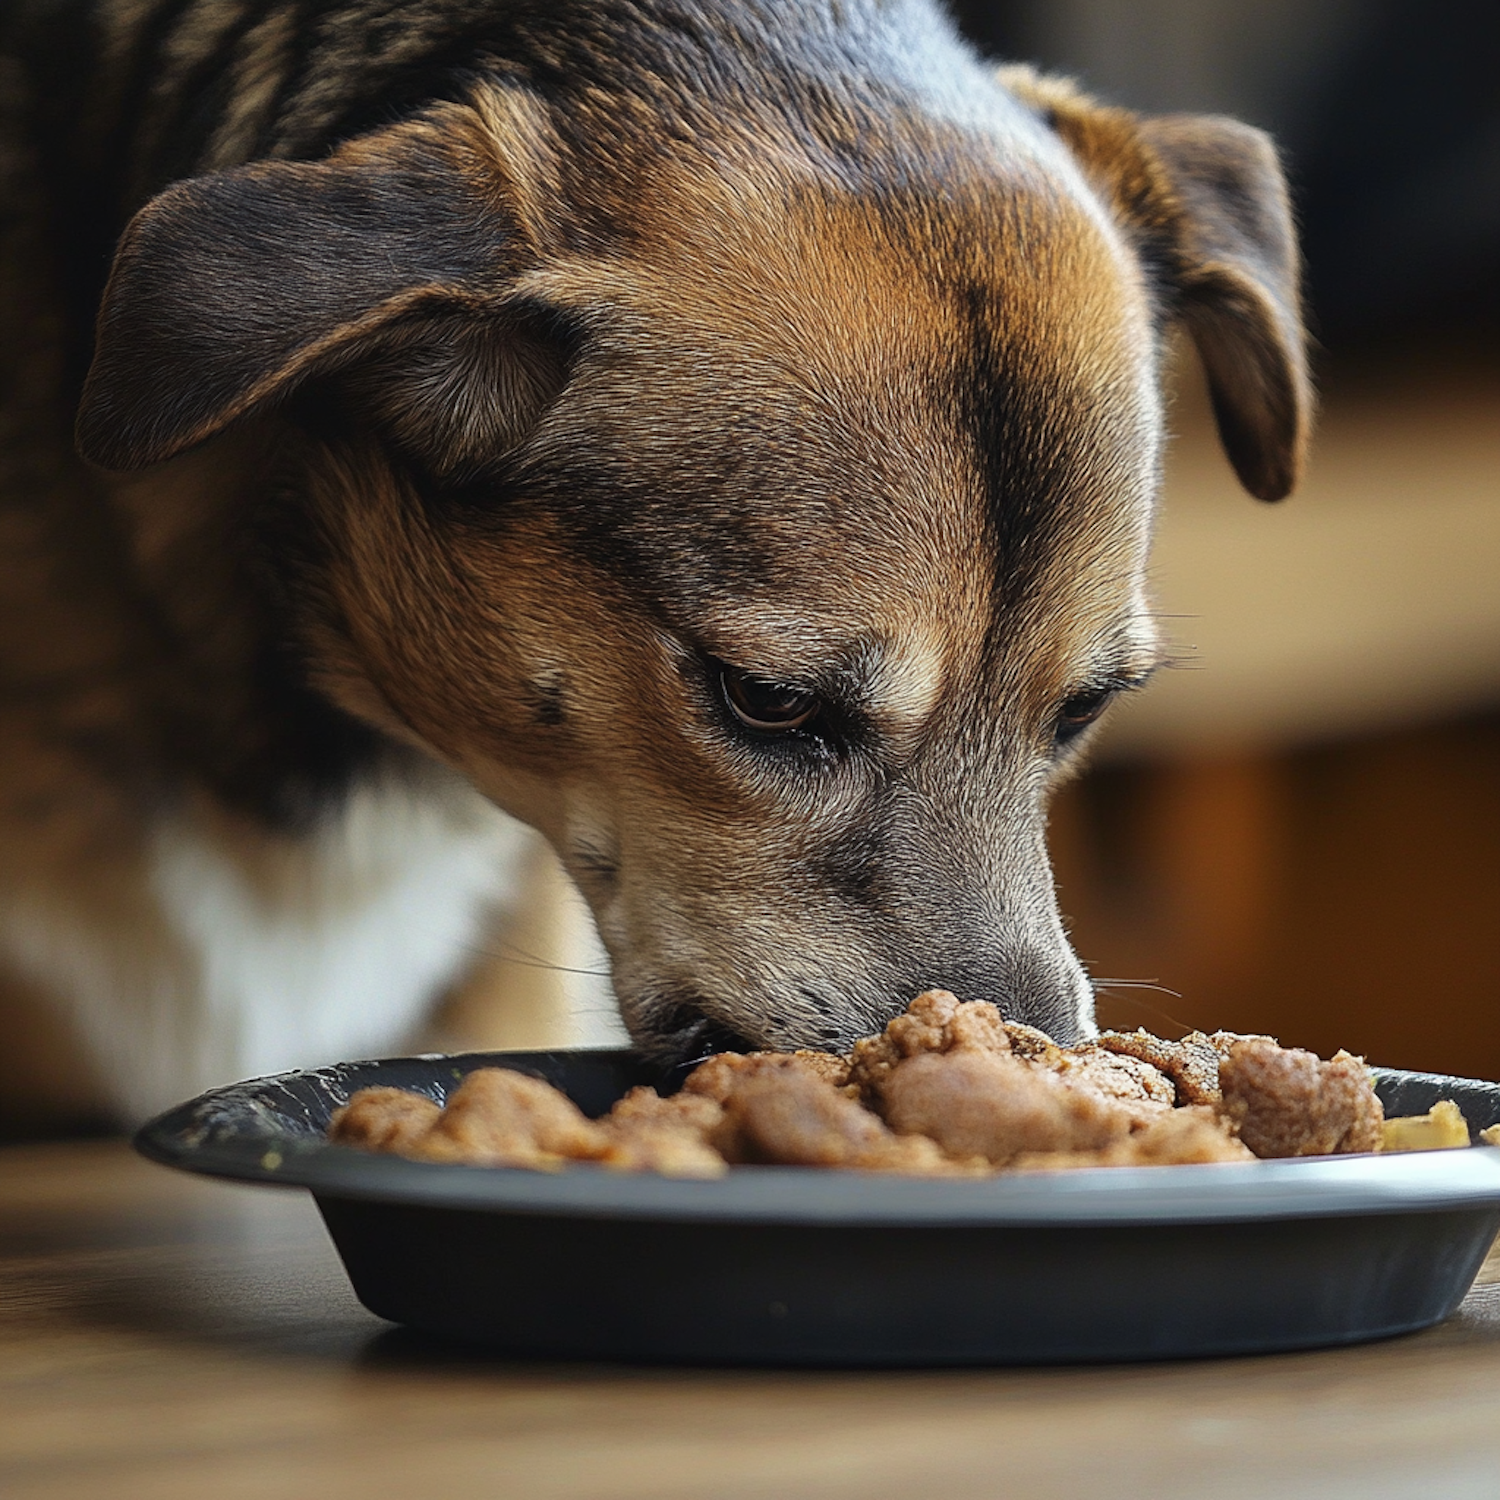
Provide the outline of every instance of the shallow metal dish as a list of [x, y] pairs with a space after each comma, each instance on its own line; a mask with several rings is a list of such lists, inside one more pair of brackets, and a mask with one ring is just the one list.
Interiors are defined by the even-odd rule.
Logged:
[[[382, 1318], [527, 1356], [798, 1364], [938, 1364], [1130, 1360], [1279, 1350], [1362, 1341], [1425, 1327], [1452, 1313], [1468, 1289], [1500, 1224], [1500, 1149], [1075, 1172], [989, 1179], [924, 1180], [802, 1168], [737, 1167], [719, 1181], [683, 1181], [578, 1166], [556, 1174], [418, 1163], [326, 1144], [330, 1114], [356, 1089], [379, 1084], [415, 1089], [440, 1101], [472, 1068], [516, 1067], [550, 1080], [594, 1116], [651, 1073], [628, 1051], [554, 1051], [404, 1058], [293, 1073], [217, 1089], [150, 1122], [135, 1141], [151, 1160], [209, 1175], [310, 1188], [361, 1301]], [[1500, 1085], [1379, 1068], [1376, 1084], [1390, 1114], [1424, 1113], [1439, 1097], [1456, 1099], [1474, 1131], [1500, 1121]]]

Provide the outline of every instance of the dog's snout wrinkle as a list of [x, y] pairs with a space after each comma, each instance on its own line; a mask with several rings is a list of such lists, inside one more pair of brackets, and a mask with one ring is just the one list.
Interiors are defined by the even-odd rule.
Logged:
[[811, 1029], [811, 1034], [819, 1043], [838, 1049], [852, 1044], [861, 1034], [846, 1021], [840, 1023], [840, 1007], [836, 999], [823, 991], [808, 985], [798, 985], [796, 991], [801, 1000], [822, 1019], [821, 1024], [815, 1023]]

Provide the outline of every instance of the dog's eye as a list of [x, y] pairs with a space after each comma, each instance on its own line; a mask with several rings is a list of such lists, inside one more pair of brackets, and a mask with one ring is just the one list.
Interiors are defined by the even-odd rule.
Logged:
[[736, 717], [747, 727], [764, 732], [784, 732], [802, 728], [816, 716], [821, 706], [819, 698], [808, 691], [779, 684], [726, 665], [722, 670], [721, 679], [726, 700]]
[[1117, 689], [1111, 686], [1080, 690], [1063, 703], [1056, 721], [1054, 735], [1057, 743], [1066, 743], [1099, 718], [1115, 696]]

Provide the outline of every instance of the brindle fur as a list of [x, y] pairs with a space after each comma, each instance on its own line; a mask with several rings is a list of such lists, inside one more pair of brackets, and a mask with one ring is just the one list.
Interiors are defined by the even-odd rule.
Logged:
[[[5, 21], [3, 392], [0, 725], [6, 761], [0, 880], [12, 893], [44, 878], [82, 910], [138, 907], [139, 852], [163, 816], [233, 821], [245, 838], [311, 839], [361, 786], [392, 781], [470, 816], [452, 773], [547, 835], [590, 903], [611, 954], [622, 1013], [641, 1045], [670, 1057], [730, 1033], [773, 1046], [843, 1044], [939, 983], [1069, 1040], [1091, 1024], [1091, 992], [1058, 917], [1044, 846], [1046, 794], [1075, 757], [1054, 732], [1069, 697], [1141, 682], [1158, 656], [1143, 580], [1162, 438], [1158, 367], [1170, 324], [1184, 322], [1203, 356], [1227, 450], [1249, 490], [1276, 499], [1295, 482], [1309, 420], [1293, 246], [1281, 174], [1263, 136], [1225, 120], [1141, 120], [1020, 69], [996, 76], [927, 4], [703, 0], [20, 0]], [[824, 696], [818, 734], [758, 738], [737, 728], [717, 683], [723, 662]]]

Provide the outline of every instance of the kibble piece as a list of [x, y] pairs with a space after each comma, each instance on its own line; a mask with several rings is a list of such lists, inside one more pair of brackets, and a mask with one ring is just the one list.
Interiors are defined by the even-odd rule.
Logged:
[[374, 1087], [357, 1091], [346, 1104], [333, 1114], [328, 1129], [329, 1139], [334, 1142], [367, 1150], [402, 1154], [437, 1121], [441, 1107], [428, 1097], [407, 1090], [390, 1087]]
[[600, 1127], [587, 1119], [565, 1095], [540, 1079], [504, 1068], [483, 1068], [470, 1073], [450, 1097], [440, 1117], [424, 1135], [412, 1142], [404, 1154], [428, 1161], [552, 1169], [569, 1159], [592, 1160], [606, 1155], [610, 1140]]
[[1221, 1066], [1222, 1112], [1256, 1157], [1273, 1158], [1379, 1150], [1383, 1111], [1363, 1061], [1342, 1051], [1326, 1063], [1309, 1051], [1282, 1048], [1267, 1040], [1248, 1039], [1235, 1042]]
[[727, 1161], [709, 1141], [710, 1134], [723, 1122], [723, 1107], [703, 1094], [681, 1093], [665, 1098], [646, 1086], [631, 1089], [600, 1123], [610, 1142], [601, 1162], [605, 1166], [620, 1171], [654, 1171], [668, 1176], [710, 1178], [725, 1174]]
[[1159, 1114], [1141, 1129], [1095, 1151], [1027, 1153], [1011, 1163], [1011, 1170], [1030, 1172], [1098, 1167], [1153, 1166], [1255, 1161], [1253, 1153], [1233, 1135], [1223, 1120], [1209, 1106], [1186, 1106]]

